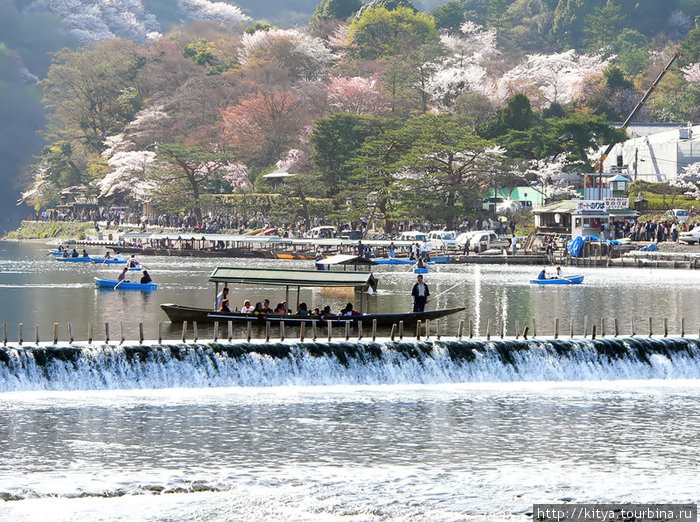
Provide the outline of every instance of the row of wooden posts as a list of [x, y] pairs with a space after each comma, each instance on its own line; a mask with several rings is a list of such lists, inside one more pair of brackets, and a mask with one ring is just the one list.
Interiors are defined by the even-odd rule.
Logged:
[[[321, 337], [327, 338], [330, 343], [334, 338], [333, 321], [327, 321], [325, 331], [314, 320], [311, 324], [311, 332], [307, 332], [306, 324], [302, 322], [298, 334], [298, 340], [303, 341], [309, 337], [314, 341]], [[436, 332], [432, 331], [430, 319], [423, 324], [418, 320], [415, 330], [415, 339], [420, 341], [421, 337], [428, 339], [434, 334], [438, 340], [442, 338], [440, 320], [436, 319]], [[227, 336], [222, 336], [219, 327], [219, 322], [214, 323], [213, 341], [225, 340], [233, 341], [233, 322], [227, 321]], [[475, 338], [472, 320], [466, 322], [467, 330], [465, 335], [465, 320], [461, 320], [458, 329], [457, 338], [462, 340], [466, 336], [470, 339]], [[597, 324], [592, 324], [591, 339], [606, 336], [606, 321], [602, 317], [599, 330]], [[404, 322], [392, 324], [390, 338], [393, 342], [397, 336], [401, 341], [404, 337]], [[534, 318], [531, 325], [525, 326], [522, 332], [523, 339], [527, 340], [530, 335], [533, 339], [537, 334], [537, 324]], [[351, 328], [350, 321], [344, 321], [344, 339], [349, 340], [351, 336]], [[24, 335], [24, 325], [20, 322], [18, 330], [18, 345], [25, 343]], [[59, 323], [53, 323], [53, 344], [59, 343]], [[245, 340], [250, 341], [253, 337], [252, 321], [247, 322]], [[92, 344], [94, 337], [94, 328], [92, 322], [88, 326], [87, 344]], [[183, 321], [181, 341], [188, 342], [188, 323]], [[377, 322], [374, 318], [369, 337], [374, 341], [377, 337]], [[271, 322], [265, 322], [265, 341], [269, 342], [271, 338]], [[496, 333], [503, 340], [506, 335], [505, 322], [501, 322]], [[110, 323], [104, 323], [104, 341], [110, 343]], [[144, 330], [143, 323], [138, 323], [138, 343], [144, 342]], [[619, 322], [616, 317], [613, 321], [613, 334], [617, 338], [620, 334]], [[285, 325], [282, 321], [279, 326], [279, 340], [283, 341], [286, 337]], [[584, 318], [583, 339], [588, 337], [589, 320], [587, 314]], [[197, 322], [193, 322], [192, 341], [197, 342], [199, 338]], [[163, 322], [159, 322], [157, 343], [163, 343]], [[560, 322], [559, 318], [554, 319], [554, 339], [558, 339]], [[68, 322], [68, 343], [74, 343], [74, 338], [72, 324]], [[8, 324], [3, 324], [3, 344], [8, 345]], [[485, 339], [489, 341], [492, 337], [490, 320], [487, 320]], [[357, 340], [363, 339], [363, 324], [357, 322]], [[521, 335], [520, 322], [515, 320], [515, 339], [519, 339]], [[630, 322], [630, 336], [638, 335], [633, 317]], [[125, 342], [124, 325], [121, 321], [119, 338], [120, 344]], [[663, 336], [668, 337], [668, 319], [663, 317]], [[650, 316], [648, 322], [648, 336], [653, 337], [653, 322]], [[35, 344], [40, 344], [39, 325], [35, 325]], [[573, 318], [570, 322], [569, 337], [574, 339], [574, 323]], [[685, 318], [681, 318], [681, 337], [685, 337]]]

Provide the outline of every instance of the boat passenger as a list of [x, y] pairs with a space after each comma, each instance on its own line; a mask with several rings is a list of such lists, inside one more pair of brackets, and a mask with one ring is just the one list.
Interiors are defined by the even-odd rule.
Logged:
[[562, 276], [563, 275], [561, 266], [558, 266], [556, 269], [556, 276], [557, 278], [561, 278]]
[[128, 267], [130, 268], [134, 268], [139, 266], [139, 262], [135, 259], [135, 255], [132, 254], [127, 264]]
[[82, 257], [89, 257], [89, 256], [85, 249], [83, 249], [82, 253]]
[[538, 280], [542, 280], [547, 279], [546, 273], [544, 268], [538, 275]]
[[252, 313], [259, 315], [263, 313], [263, 304], [260, 302], [256, 302], [255, 306]]
[[297, 315], [309, 315], [309, 313], [307, 305], [305, 302], [301, 302], [297, 311]]
[[316, 261], [315, 263], [316, 269], [320, 271], [325, 270], [325, 267], [321, 261], [323, 260], [323, 256], [319, 253], [315, 256]]
[[65, 249], [65, 251], [64, 249], [61, 257], [66, 258], [70, 257], [69, 256], [69, 253], [67, 249]]
[[71, 254], [72, 259], [73, 258], [78, 258], [79, 256], [79, 255], [76, 249], [74, 247]]
[[265, 314], [271, 314], [274, 312], [273, 311], [270, 307], [270, 302], [268, 299], [264, 299], [262, 306], [262, 313]]
[[225, 286], [219, 294], [217, 295], [216, 300], [216, 308], [218, 311], [221, 307], [222, 302], [224, 299], [228, 299], [229, 288]]
[[332, 317], [331, 309], [330, 306], [325, 306], [322, 311], [321, 317], [323, 318], [321, 319], [327, 319]]
[[344, 313], [341, 315], [348, 316], [352, 316], [363, 315], [360, 313], [353, 309], [353, 304], [351, 303], [347, 303], [345, 309]]
[[143, 284], [147, 284], [152, 282], [152, 279], [148, 273], [146, 269], [145, 268], [142, 272], [143, 275], [140, 281], [142, 285]]
[[225, 297], [222, 301], [218, 311], [223, 312], [231, 313], [231, 311], [229, 307], [229, 299]]
[[418, 275], [416, 284], [414, 284], [411, 294], [413, 298], [413, 312], [423, 312], [428, 298], [430, 294], [428, 287], [424, 282], [422, 275]]
[[389, 258], [393, 258], [395, 257], [395, 253], [396, 247], [393, 241], [392, 241], [389, 246], [388, 249], [388, 256]]
[[109, 251], [107, 251], [104, 256], [104, 259], [111, 259], [111, 255], [110, 255]]
[[315, 316], [319, 316], [321, 315], [320, 310], [318, 307], [314, 307], [311, 313], [311, 315]]
[[241, 312], [244, 313], [252, 313], [254, 310], [254, 308], [249, 300], [245, 300], [244, 303], [243, 307], [241, 308]]
[[126, 278], [128, 269], [125, 267], [124, 267], [119, 275], [117, 279], [119, 282], [126, 281]]
[[277, 304], [277, 305], [273, 313], [276, 315], [284, 315], [287, 313], [286, 308], [286, 302], [282, 302]]

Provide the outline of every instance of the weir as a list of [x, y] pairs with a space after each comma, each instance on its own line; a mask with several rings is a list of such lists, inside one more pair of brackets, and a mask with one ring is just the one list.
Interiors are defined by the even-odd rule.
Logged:
[[97, 390], [183, 387], [398, 384], [431, 384], [446, 383], [647, 379], [700, 379], [700, 340], [681, 337], [650, 338], [628, 337], [585, 339], [462, 339], [444, 337], [440, 340], [434, 339], [393, 341], [389, 338], [340, 341], [294, 341], [152, 342], [113, 344], [103, 343], [44, 343], [32, 346], [12, 344], [0, 347], [0, 392], [39, 390]]

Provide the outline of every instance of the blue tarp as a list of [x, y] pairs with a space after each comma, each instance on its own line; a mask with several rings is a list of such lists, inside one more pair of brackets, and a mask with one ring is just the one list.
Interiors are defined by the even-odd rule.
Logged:
[[640, 249], [642, 251], [657, 251], [659, 250], [658, 246], [654, 243], [652, 243], [647, 246]]
[[588, 241], [601, 241], [598, 237], [592, 235], [588, 235], [583, 237], [580, 236], [567, 242], [567, 248], [572, 257], [580, 257], [584, 243]]

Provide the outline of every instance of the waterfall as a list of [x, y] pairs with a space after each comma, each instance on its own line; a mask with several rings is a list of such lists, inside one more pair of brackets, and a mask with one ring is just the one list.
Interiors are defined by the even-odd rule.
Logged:
[[0, 346], [0, 392], [36, 390], [91, 390], [183, 387], [331, 385], [346, 384], [424, 384], [474, 382], [557, 381], [643, 379], [700, 379], [700, 340], [684, 338], [608, 338], [593, 340], [459, 340], [308, 342], [253, 342], [119, 345], [88, 345], [84, 344], [34, 347]]

